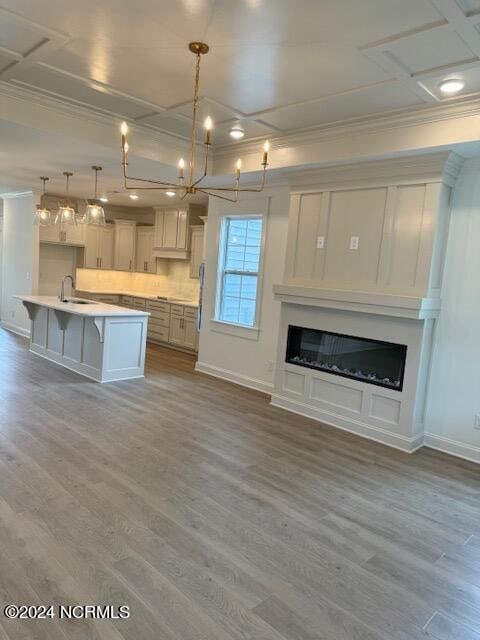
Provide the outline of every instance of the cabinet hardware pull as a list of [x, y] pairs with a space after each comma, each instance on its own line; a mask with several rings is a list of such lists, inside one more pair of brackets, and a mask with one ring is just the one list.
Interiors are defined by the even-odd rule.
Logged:
[[102, 266], [102, 257], [99, 258], [100, 264], [100, 269]]

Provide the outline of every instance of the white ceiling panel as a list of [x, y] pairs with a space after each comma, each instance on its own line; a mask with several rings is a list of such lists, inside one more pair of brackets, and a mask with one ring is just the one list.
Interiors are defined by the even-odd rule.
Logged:
[[476, 14], [480, 12], [480, 0], [456, 0], [456, 2], [463, 12], [468, 16]]
[[[188, 41], [202, 39], [210, 45], [212, 51], [202, 59], [199, 118], [211, 115], [217, 125], [215, 135], [222, 145], [229, 141], [228, 130], [232, 121], [240, 118], [249, 139], [352, 118], [364, 118], [387, 111], [436, 102], [429, 87], [418, 84], [426, 72], [442, 67], [450, 74], [467, 69], [480, 55], [480, 42], [473, 25], [478, 18], [464, 17], [480, 10], [480, 0], [268, 0], [84, 0], [70, 3], [63, 0], [1, 0], [3, 6], [18, 16], [7, 15], [7, 22], [0, 20], [0, 45], [24, 54], [52, 33], [52, 43], [42, 46], [3, 76], [8, 82], [26, 84], [39, 92], [129, 118], [180, 136], [189, 136], [195, 58], [187, 49]], [[465, 92], [478, 92], [474, 67]], [[0, 55], [0, 65], [10, 63]]]
[[18, 53], [24, 55], [39, 45], [45, 37], [45, 34], [40, 32], [37, 28], [22, 21], [17, 20], [14, 16], [0, 9], [0, 46], [9, 49]]
[[353, 94], [332, 97], [327, 99], [303, 104], [295, 105], [276, 110], [262, 116], [264, 121], [286, 131], [316, 126], [360, 117], [377, 112], [384, 112], [420, 105], [420, 101], [417, 96], [409, 92], [399, 83], [390, 83], [358, 91]]
[[435, 29], [425, 33], [420, 33], [404, 39], [400, 39], [390, 44], [388, 48], [389, 53], [412, 74], [467, 61], [476, 58], [473, 52], [454, 30]]
[[[317, 98], [388, 79], [390, 76], [377, 65], [349, 47], [328, 46], [321, 44], [308, 44], [282, 48], [277, 46], [263, 45], [236, 48], [231, 45], [212, 50], [212, 60], [207, 65], [218, 72], [213, 75], [209, 72], [204, 81], [204, 89], [207, 94], [222, 102], [234, 106], [244, 113], [253, 113], [289, 103]], [[218, 73], [222, 79], [222, 83], [218, 82]]]
[[176, 117], [175, 114], [172, 114], [166, 113], [155, 114], [142, 119], [142, 123], [152, 126], [160, 130], [168, 132], [188, 138], [191, 132], [191, 121], [187, 118], [181, 117], [183, 118]]
[[216, 4], [207, 34], [208, 41], [217, 46], [235, 44], [289, 45], [311, 43], [342, 43], [352, 47], [389, 37], [397, 33], [416, 28], [420, 24], [428, 24], [440, 20], [442, 16], [428, 0], [325, 0], [219, 0]]
[[[217, 103], [207, 98], [202, 98], [198, 103], [198, 107], [199, 120], [202, 121], [209, 115], [216, 124], [236, 118], [236, 113], [226, 106]], [[192, 114], [192, 102], [188, 102], [173, 110], [176, 113], [186, 117], [191, 118]]]
[[17, 63], [16, 59], [9, 55], [7, 55], [0, 51], [0, 73], [4, 72], [7, 69], [11, 68], [11, 66]]
[[16, 81], [37, 89], [44, 93], [50, 94], [62, 99], [81, 103], [84, 105], [115, 114], [119, 114], [128, 119], [134, 119], [149, 113], [151, 109], [140, 103], [116, 95], [112, 95], [86, 84], [36, 65], [20, 71], [16, 77]]

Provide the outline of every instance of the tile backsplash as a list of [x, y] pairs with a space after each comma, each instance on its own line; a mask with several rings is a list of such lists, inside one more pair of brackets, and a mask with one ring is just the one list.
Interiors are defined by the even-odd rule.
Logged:
[[195, 301], [198, 300], [199, 290], [199, 280], [190, 278], [190, 261], [165, 259], [157, 259], [157, 274], [149, 274], [109, 270], [85, 269], [76, 269], [76, 289], [94, 292], [126, 292], [134, 294], [149, 296], [163, 296], [180, 297]]

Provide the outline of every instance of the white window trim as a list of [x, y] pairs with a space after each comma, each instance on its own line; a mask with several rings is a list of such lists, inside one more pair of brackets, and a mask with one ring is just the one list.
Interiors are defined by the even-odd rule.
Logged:
[[[263, 295], [263, 282], [265, 255], [265, 248], [268, 219], [268, 209], [267, 212], [229, 212], [219, 216], [217, 231], [216, 282], [214, 295], [213, 316], [210, 320], [210, 330], [252, 340], [259, 340], [261, 310]], [[218, 306], [219, 302], [218, 297], [222, 287], [221, 277], [223, 272], [219, 269], [220, 253], [223, 246], [224, 220], [227, 218], [262, 218], [262, 229], [260, 247], [260, 256], [257, 279], [257, 292], [255, 312], [255, 323], [251, 326], [228, 322], [218, 319]]]

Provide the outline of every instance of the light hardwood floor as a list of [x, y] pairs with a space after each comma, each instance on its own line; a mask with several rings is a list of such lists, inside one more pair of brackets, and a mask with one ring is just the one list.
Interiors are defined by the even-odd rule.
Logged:
[[29, 354], [25, 341], [0, 329], [0, 601], [4, 603], [129, 604], [132, 616], [126, 621], [7, 621], [0, 610], [0, 640], [71, 640], [411, 640], [480, 640], [480, 467], [425, 449], [410, 456], [271, 407], [266, 396], [193, 372], [193, 357], [158, 347], [148, 347], [146, 380], [98, 385]]

